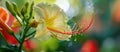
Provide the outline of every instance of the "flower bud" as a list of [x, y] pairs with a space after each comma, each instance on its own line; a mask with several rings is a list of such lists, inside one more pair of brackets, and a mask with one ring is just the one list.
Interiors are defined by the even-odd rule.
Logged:
[[6, 2], [6, 6], [9, 11], [15, 16], [16, 16], [16, 12], [13, 10], [13, 6], [7, 1]]
[[12, 29], [5, 23], [0, 19], [0, 26], [2, 29], [3, 30], [4, 30], [9, 33], [12, 34], [14, 33]]
[[37, 27], [38, 23], [39, 22], [37, 22], [33, 19], [31, 19], [30, 22], [29, 26], [30, 25], [32, 27]]

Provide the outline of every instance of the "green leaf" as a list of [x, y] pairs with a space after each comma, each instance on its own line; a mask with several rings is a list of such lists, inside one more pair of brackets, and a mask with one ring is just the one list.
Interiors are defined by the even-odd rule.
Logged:
[[11, 48], [13, 47], [8, 47], [11, 45], [8, 45], [8, 43], [6, 39], [4, 38], [2, 33], [0, 31], [0, 52], [5, 52], [9, 51], [10, 52], [15, 52], [12, 50], [16, 50]]
[[6, 41], [2, 34], [0, 31], [0, 46], [3, 45], [7, 45], [7, 39]]
[[12, 14], [12, 15], [16, 16], [16, 12], [14, 11], [13, 6], [9, 1], [5, 1], [7, 2], [5, 3], [7, 8]]

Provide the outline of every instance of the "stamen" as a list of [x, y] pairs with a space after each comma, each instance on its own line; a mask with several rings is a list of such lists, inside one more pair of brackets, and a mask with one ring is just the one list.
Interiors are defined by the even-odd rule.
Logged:
[[[50, 28], [48, 28], [49, 30], [63, 34], [70, 35], [75, 35], [73, 34], [77, 35], [75, 34], [80, 34], [84, 32], [89, 29], [93, 22], [93, 18], [95, 17], [93, 17], [90, 22], [88, 26], [86, 28], [82, 28], [82, 30], [79, 30], [81, 29], [77, 26], [75, 26], [77, 27], [73, 26], [73, 30], [70, 32], [61, 32], [61, 31]], [[76, 25], [76, 24], [75, 23], [75, 25]]]

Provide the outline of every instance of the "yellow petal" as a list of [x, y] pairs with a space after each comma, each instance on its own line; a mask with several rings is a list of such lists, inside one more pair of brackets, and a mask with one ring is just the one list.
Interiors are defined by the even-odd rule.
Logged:
[[37, 38], [41, 40], [48, 39], [50, 36], [50, 34], [45, 25], [45, 23], [41, 18], [41, 20], [38, 25], [36, 29], [36, 30], [35, 38]]
[[[42, 21], [39, 19], [43, 19], [45, 22], [45, 27], [48, 28], [46, 29], [50, 31], [49, 32], [53, 35], [54, 35], [59, 39], [66, 39], [70, 37], [72, 35], [68, 35], [59, 33], [60, 32], [64, 33], [65, 32], [70, 32], [71, 31], [71, 27], [70, 29], [69, 25], [67, 25], [68, 19], [65, 14], [63, 10], [61, 9], [56, 5], [50, 5], [43, 3], [39, 3], [41, 4], [36, 5], [34, 8], [35, 17], [36, 21]], [[53, 30], [49, 30], [51, 29], [54, 29], [54, 32]], [[49, 27], [50, 29], [48, 29]]]

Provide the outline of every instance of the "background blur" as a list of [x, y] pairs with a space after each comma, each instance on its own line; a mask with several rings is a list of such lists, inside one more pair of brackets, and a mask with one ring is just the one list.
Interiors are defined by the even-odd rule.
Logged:
[[[94, 20], [91, 27], [85, 32], [81, 34], [75, 35], [70, 38], [70, 41], [65, 41], [56, 39], [51, 37], [49, 40], [45, 40], [41, 41], [40, 40], [32, 39], [33, 43], [29, 43], [33, 45], [30, 46], [34, 48], [30, 49], [27, 49], [25, 48], [27, 52], [120, 52], [120, 0], [34, 0], [35, 4], [42, 2], [45, 2], [51, 4], [56, 4], [61, 8], [63, 9], [67, 16], [68, 16], [69, 20], [68, 24], [72, 26], [73, 26], [74, 23], [80, 23], [80, 25], [84, 25], [85, 28], [89, 23], [91, 19], [93, 18], [88, 15], [95, 15]], [[16, 2], [20, 9], [25, 2], [31, 0], [8, 0], [11, 2]], [[6, 7], [5, 6], [4, 2], [7, 0], [0, 0], [0, 6]], [[0, 40], [0, 44], [2, 44]]]

